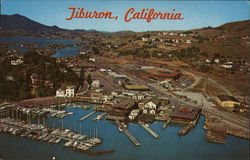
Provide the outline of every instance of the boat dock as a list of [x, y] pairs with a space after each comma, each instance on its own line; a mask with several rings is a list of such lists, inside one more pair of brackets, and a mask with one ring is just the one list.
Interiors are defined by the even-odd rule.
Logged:
[[162, 128], [166, 128], [170, 123], [171, 122], [171, 118], [169, 118], [168, 117], [167, 122], [164, 123], [162, 127]]
[[160, 138], [161, 137], [150, 128], [144, 124], [141, 124], [142, 127], [147, 131], [154, 137], [156, 138]]
[[92, 111], [94, 112], [91, 112], [88, 114], [84, 116], [80, 119], [82, 121], [86, 119], [95, 113], [96, 113], [96, 111]]
[[141, 145], [139, 141], [125, 128], [123, 126], [120, 121], [116, 120], [115, 119], [116, 124], [121, 128], [123, 128], [123, 130], [122, 130], [130, 139], [133, 143], [137, 146]]
[[101, 120], [106, 113], [107, 112], [103, 113], [92, 119], [93, 120]]

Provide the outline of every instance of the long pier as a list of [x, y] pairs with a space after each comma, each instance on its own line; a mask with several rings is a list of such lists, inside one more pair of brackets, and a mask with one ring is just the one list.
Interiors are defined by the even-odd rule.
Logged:
[[80, 119], [82, 121], [86, 119], [95, 113], [97, 112], [95, 111], [92, 112], [84, 116]]
[[115, 119], [116, 124], [121, 128], [123, 128], [123, 130], [122, 130], [130, 139], [133, 143], [137, 146], [141, 145], [139, 141], [125, 128], [123, 126], [120, 121], [116, 120]]
[[160, 138], [161, 137], [150, 128], [145, 125], [146, 124], [141, 124], [142, 127], [147, 131], [154, 137], [156, 138]]

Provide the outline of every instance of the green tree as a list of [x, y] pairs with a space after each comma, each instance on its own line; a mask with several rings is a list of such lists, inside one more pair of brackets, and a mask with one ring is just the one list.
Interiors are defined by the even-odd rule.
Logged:
[[79, 84], [83, 84], [83, 83], [85, 80], [85, 72], [83, 68], [81, 68], [80, 73], [79, 80]]
[[87, 82], [90, 86], [92, 83], [92, 79], [90, 74], [88, 74], [87, 78]]

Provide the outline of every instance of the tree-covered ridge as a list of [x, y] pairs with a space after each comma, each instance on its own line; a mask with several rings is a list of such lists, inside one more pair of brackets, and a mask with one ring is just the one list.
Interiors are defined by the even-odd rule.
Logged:
[[[37, 96], [49, 96], [54, 95], [56, 90], [61, 87], [64, 83], [68, 84], [77, 85], [80, 81], [75, 73], [69, 68], [61, 62], [59, 64], [56, 60], [56, 58], [45, 56], [35, 52], [28, 52], [23, 55], [23, 63], [19, 65], [11, 65], [11, 58], [6, 58], [0, 62], [0, 81], [1, 79], [0, 88], [0, 101], [18, 100], [20, 99], [29, 98]], [[32, 76], [36, 75], [36, 84], [32, 84]]]

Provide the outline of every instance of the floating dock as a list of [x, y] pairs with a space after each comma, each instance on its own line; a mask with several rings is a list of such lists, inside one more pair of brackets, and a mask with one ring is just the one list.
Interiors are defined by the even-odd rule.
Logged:
[[137, 146], [141, 145], [139, 141], [125, 128], [123, 126], [120, 121], [116, 120], [115, 119], [116, 124], [121, 128], [124, 128], [122, 130], [130, 139], [133, 143]]
[[144, 124], [141, 124], [142, 127], [147, 131], [154, 137], [156, 138], [160, 138], [161, 137], [150, 128]]
[[86, 119], [95, 113], [96, 113], [96, 111], [92, 111], [94, 112], [91, 112], [80, 119], [82, 121]]

